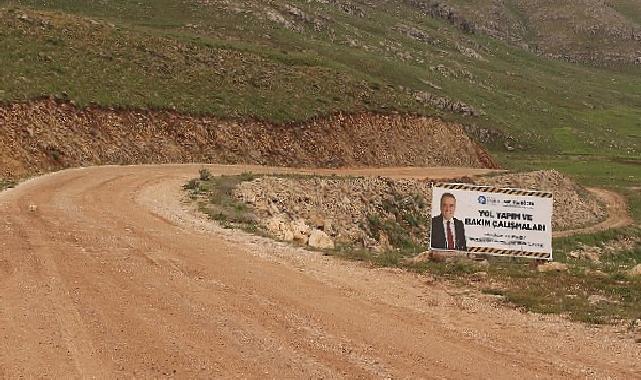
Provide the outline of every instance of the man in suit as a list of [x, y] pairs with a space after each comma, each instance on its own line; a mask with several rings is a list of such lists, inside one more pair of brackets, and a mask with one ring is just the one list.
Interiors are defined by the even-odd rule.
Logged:
[[432, 218], [431, 247], [437, 249], [449, 250], [466, 251], [466, 240], [465, 236], [464, 225], [462, 221], [454, 217], [456, 206], [456, 199], [452, 193], [444, 193], [441, 198], [440, 205], [441, 214]]

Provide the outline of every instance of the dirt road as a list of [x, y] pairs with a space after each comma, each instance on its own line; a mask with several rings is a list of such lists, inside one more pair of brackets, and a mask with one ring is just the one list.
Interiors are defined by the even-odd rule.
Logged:
[[600, 188], [587, 188], [590, 191], [606, 205], [607, 218], [601, 222], [597, 224], [578, 229], [553, 232], [553, 237], [562, 237], [583, 234], [589, 234], [609, 229], [627, 226], [632, 224], [633, 220], [629, 212], [626, 200], [624, 196], [615, 192]]
[[[526, 314], [500, 306], [492, 298], [457, 290], [423, 276], [365, 267], [361, 264], [341, 261], [240, 232], [222, 229], [185, 211], [178, 199], [180, 185], [196, 174], [199, 166], [170, 166], [162, 167], [108, 167], [73, 170], [38, 178], [0, 195], [0, 378], [31, 377], [66, 378], [166, 377], [191, 378], [529, 378], [641, 377], [641, 346], [612, 327], [595, 328], [567, 322], [561, 318]], [[266, 168], [210, 167], [215, 174], [272, 171]], [[438, 170], [416, 169], [410, 175], [435, 177]]]

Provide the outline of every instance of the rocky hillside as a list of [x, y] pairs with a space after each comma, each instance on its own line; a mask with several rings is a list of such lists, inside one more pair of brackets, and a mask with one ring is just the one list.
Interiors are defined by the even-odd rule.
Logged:
[[422, 117], [372, 114], [348, 115], [338, 114], [325, 119], [316, 119], [302, 123], [278, 124], [256, 121], [237, 122], [209, 117], [191, 117], [174, 112], [134, 111], [94, 108], [80, 109], [70, 104], [47, 100], [0, 106], [0, 176], [15, 177], [76, 166], [107, 164], [171, 163], [194, 162], [243, 163], [288, 166], [334, 167], [341, 166], [460, 166], [493, 168], [497, 166], [486, 151], [468, 137], [460, 126]]
[[[0, 102], [25, 102], [48, 95], [83, 107], [94, 105], [132, 109], [174, 110], [188, 115], [210, 115], [222, 119], [248, 120], [257, 119], [277, 123], [300, 122], [337, 113], [397, 112], [429, 116], [464, 125], [467, 131], [492, 150], [541, 154], [586, 154], [638, 156], [641, 151], [641, 136], [638, 131], [641, 77], [635, 64], [608, 69], [548, 59], [534, 53], [545, 47], [528, 43], [538, 22], [524, 22], [539, 9], [524, 2], [443, 0], [438, 2], [424, 0], [364, 1], [272, 0], [268, 1], [168, 0], [160, 2], [102, 1], [86, 2], [23, 0], [0, 0]], [[540, 17], [552, 20], [539, 30], [563, 41], [575, 42], [585, 29], [593, 30], [582, 47], [601, 55], [600, 46], [638, 50], [635, 41], [610, 38], [603, 45], [598, 38], [603, 28], [577, 27], [576, 36], [550, 29], [554, 27], [574, 31], [571, 8], [565, 10], [549, 1]], [[511, 13], [509, 19], [486, 13], [497, 7]], [[527, 50], [512, 39], [513, 34], [529, 44]]]
[[445, 18], [466, 32], [485, 34], [548, 57], [574, 62], [583, 62], [600, 65], [616, 64], [641, 64], [641, 0], [620, 0], [614, 1], [592, 0], [572, 0], [568, 1], [546, 0], [494, 0], [481, 2], [465, 0], [411, 0], [410, 2], [427, 14], [437, 17]]
[[[237, 199], [248, 205], [258, 217], [259, 223], [273, 236], [282, 240], [298, 240], [304, 243], [312, 231], [319, 230], [328, 237], [329, 245], [335, 244], [381, 251], [392, 249], [421, 250], [428, 245], [429, 236], [432, 192], [428, 181], [375, 178], [273, 177], [267, 176], [240, 183], [234, 193]], [[605, 209], [594, 197], [569, 179], [554, 171], [533, 172], [478, 178], [473, 182], [481, 184], [552, 191], [554, 196], [553, 228], [558, 229], [567, 229], [596, 223], [605, 217]]]

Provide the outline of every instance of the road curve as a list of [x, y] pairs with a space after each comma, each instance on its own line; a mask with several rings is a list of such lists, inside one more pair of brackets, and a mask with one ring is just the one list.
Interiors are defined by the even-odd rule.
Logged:
[[[183, 166], [103, 167], [71, 170], [34, 179], [0, 195], [0, 378], [120, 378], [124, 377], [233, 378], [560, 378], [610, 377], [629, 378], [641, 376], [641, 346], [611, 327], [594, 328], [565, 321], [561, 317], [532, 315], [505, 308], [489, 298], [453, 288], [425, 277], [386, 269], [373, 269], [357, 263], [343, 262], [238, 231], [223, 230], [184, 211], [176, 198], [181, 184], [196, 174], [200, 165]], [[214, 174], [276, 171], [267, 167], [209, 166]], [[451, 169], [403, 169], [403, 176], [452, 176]], [[375, 170], [359, 174], [383, 173]]]
[[587, 188], [592, 194], [602, 201], [606, 208], [607, 216], [605, 220], [597, 224], [577, 229], [560, 231], [555, 231], [552, 237], [564, 237], [582, 234], [590, 234], [610, 229], [628, 226], [635, 223], [629, 212], [627, 202], [624, 196], [616, 192], [600, 188]]

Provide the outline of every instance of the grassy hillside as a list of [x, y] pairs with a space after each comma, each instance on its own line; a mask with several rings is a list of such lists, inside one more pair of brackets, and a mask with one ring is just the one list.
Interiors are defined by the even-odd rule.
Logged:
[[608, 65], [633, 62], [641, 57], [641, 0], [615, 0], [611, 1], [593, 0], [504, 0], [498, 1], [452, 0], [443, 1], [429, 0], [412, 0], [419, 4], [430, 3], [446, 4], [449, 11], [458, 17], [465, 19], [474, 30], [529, 49], [545, 56], [559, 58], [564, 60], [585, 62], [600, 65]]
[[[300, 120], [337, 111], [394, 110], [428, 114], [463, 123], [496, 152], [511, 151], [501, 156], [508, 166], [530, 163], [532, 156], [582, 157], [596, 155], [601, 159], [638, 160], [641, 153], [641, 74], [639, 67], [621, 66], [615, 70], [549, 60], [479, 33], [469, 34], [442, 18], [426, 16], [408, 1], [269, 1], [167, 0], [142, 2], [123, 0], [94, 2], [76, 1], [0, 1], [0, 101], [16, 101], [47, 95], [67, 98], [81, 105], [96, 103], [104, 106], [170, 108], [190, 113], [279, 121]], [[473, 107], [476, 117], [448, 110], [456, 101]], [[636, 16], [633, 0], [618, 3], [621, 12]]]

